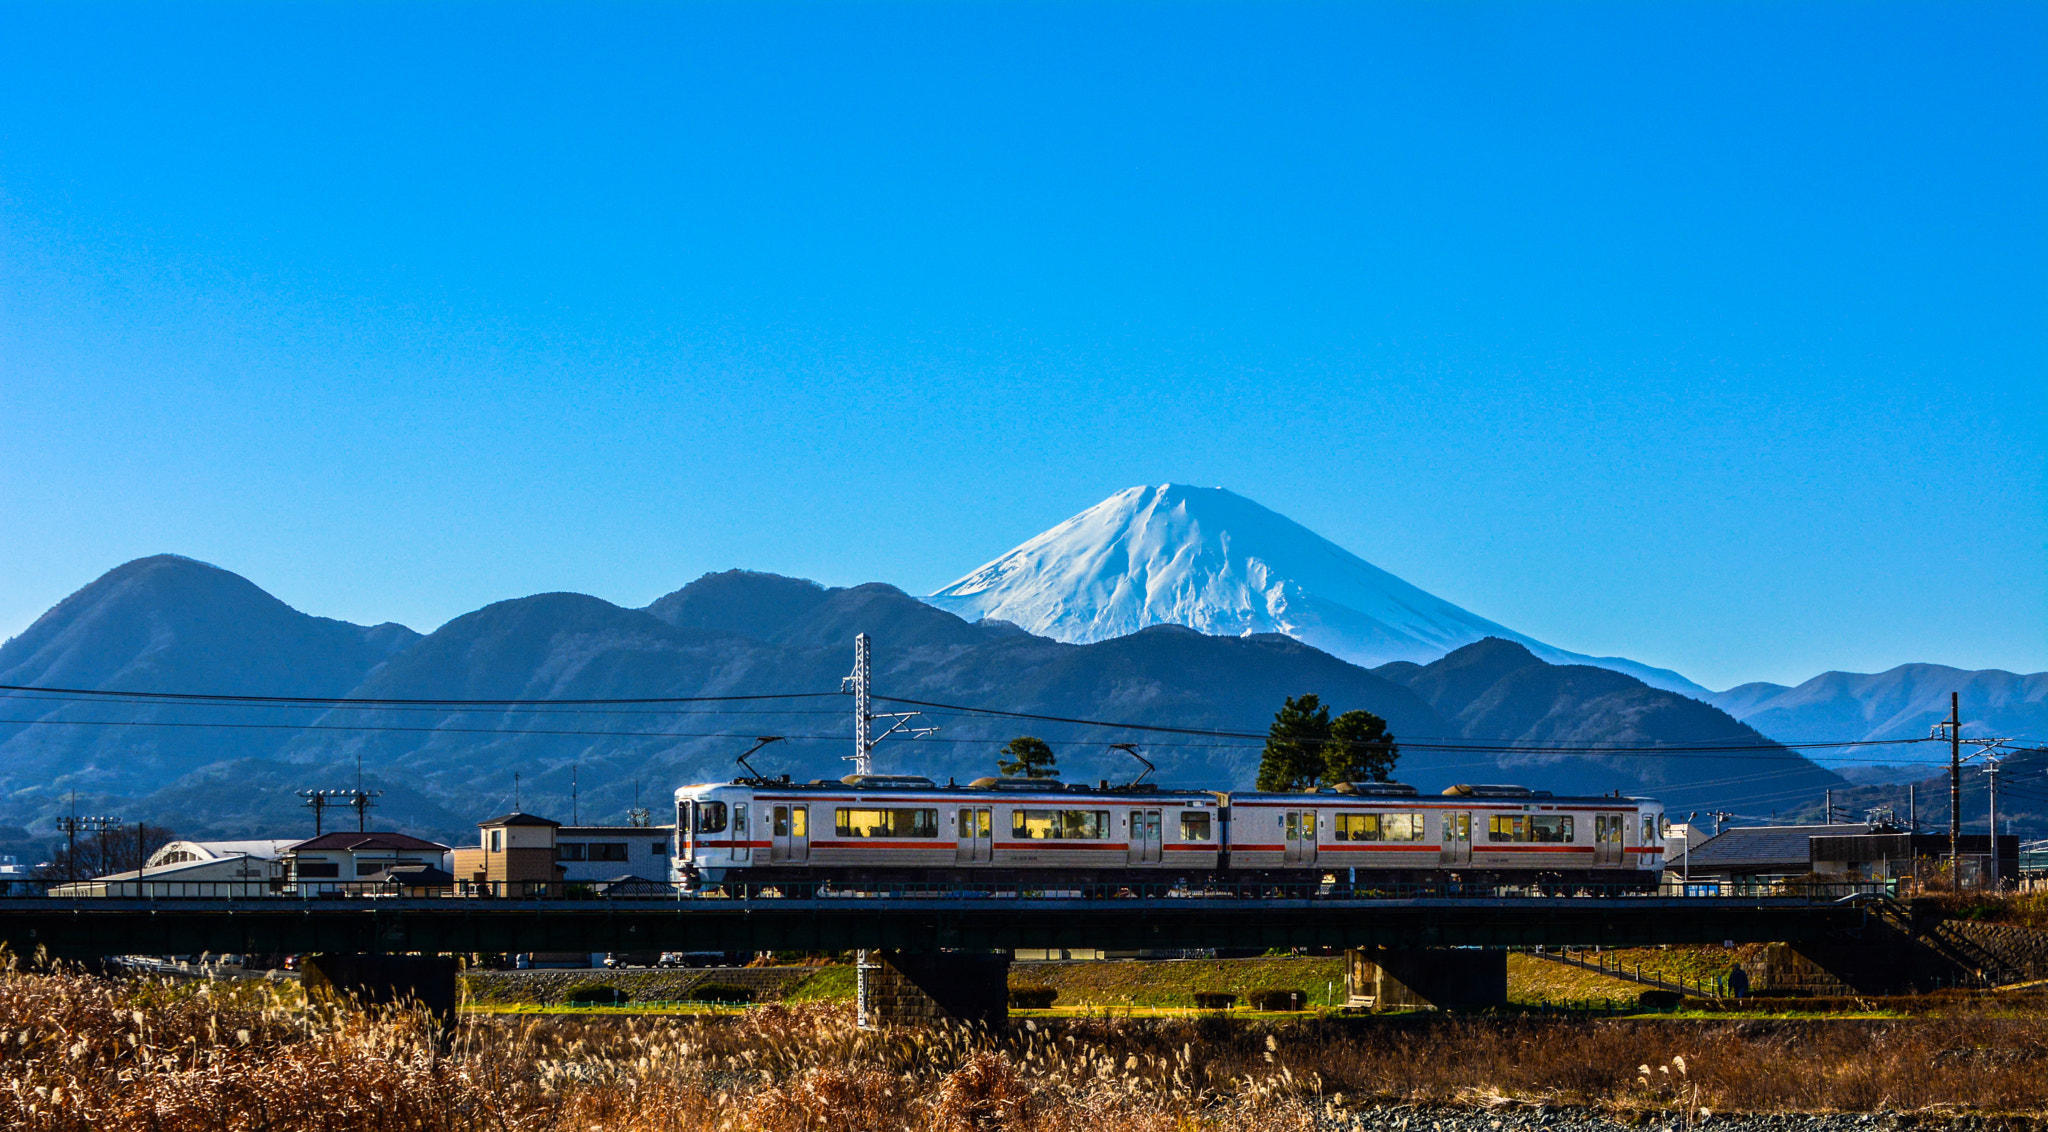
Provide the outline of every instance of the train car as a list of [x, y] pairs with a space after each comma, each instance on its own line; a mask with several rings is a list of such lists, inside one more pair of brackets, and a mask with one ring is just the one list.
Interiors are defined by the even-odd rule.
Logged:
[[916, 885], [989, 891], [1065, 891], [1107, 885], [1306, 884], [1352, 891], [1420, 884], [1655, 887], [1662, 872], [1663, 811], [1655, 800], [1615, 796], [1563, 798], [1521, 787], [1462, 785], [1432, 796], [1400, 783], [1353, 783], [1302, 793], [1234, 793], [1063, 784], [1040, 779], [981, 778], [963, 787], [914, 776], [852, 775], [806, 783], [754, 778], [678, 789], [674, 861], [678, 880], [689, 888], [770, 887], [789, 893]]
[[1476, 884], [1603, 885], [1645, 890], [1655, 888], [1662, 869], [1664, 817], [1660, 802], [1619, 796], [1563, 797], [1518, 786], [1458, 785], [1432, 797], [1400, 783], [1350, 783], [1309, 793], [1228, 793], [1227, 874], [1238, 879], [1287, 881], [1320, 872], [1349, 887], [1429, 883], [1451, 878]]
[[1223, 835], [1221, 795], [1211, 792], [1065, 784], [1030, 778], [983, 778], [961, 787], [915, 776], [852, 775], [804, 783], [755, 779], [678, 789], [675, 867], [684, 886], [769, 886], [858, 890], [883, 885], [965, 886], [989, 891], [1057, 889], [1081, 885], [1170, 883], [1183, 876], [1209, 876], [1219, 871]]

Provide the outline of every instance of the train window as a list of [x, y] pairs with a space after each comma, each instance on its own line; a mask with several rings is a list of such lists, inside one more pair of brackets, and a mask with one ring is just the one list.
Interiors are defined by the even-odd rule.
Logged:
[[1392, 842], [1409, 842], [1420, 841], [1425, 838], [1424, 816], [1418, 813], [1379, 815], [1381, 831], [1384, 840]]
[[1488, 839], [1495, 842], [1516, 842], [1528, 840], [1526, 819], [1519, 815], [1495, 815], [1489, 818]]
[[1064, 810], [1020, 810], [1013, 810], [1013, 837], [1021, 839], [1102, 839], [1111, 835], [1110, 813], [1106, 811]]
[[1379, 814], [1341, 813], [1334, 816], [1334, 836], [1337, 841], [1377, 841], [1381, 839]]
[[1212, 817], [1208, 812], [1182, 812], [1179, 821], [1180, 837], [1181, 841], [1204, 842], [1211, 841], [1213, 837]]
[[835, 810], [835, 835], [839, 837], [868, 838], [934, 838], [938, 836], [938, 811], [934, 809], [861, 809], [839, 808]]
[[1647, 845], [1655, 844], [1659, 840], [1658, 831], [1657, 815], [1645, 812], [1642, 816], [1642, 844]]
[[727, 807], [725, 803], [713, 801], [699, 802], [696, 831], [700, 833], [713, 833], [725, 831], [727, 823]]
[[1567, 843], [1574, 840], [1574, 820], [1571, 816], [1555, 815], [1540, 815], [1529, 818], [1529, 840], [1536, 842], [1555, 843]]

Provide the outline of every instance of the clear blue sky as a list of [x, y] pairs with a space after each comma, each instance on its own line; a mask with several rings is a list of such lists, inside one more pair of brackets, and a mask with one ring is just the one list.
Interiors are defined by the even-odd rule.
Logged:
[[168, 550], [226, 565], [310, 613], [427, 628], [491, 600], [562, 588], [640, 605], [706, 571], [736, 566], [927, 592], [1121, 487], [1166, 480], [1234, 488], [1445, 598], [1560, 646], [1671, 666], [1711, 686], [1919, 661], [2048, 669], [2048, 6], [2025, 4], [744, 5], [10, 5], [0, 10], [0, 636], [119, 561]]

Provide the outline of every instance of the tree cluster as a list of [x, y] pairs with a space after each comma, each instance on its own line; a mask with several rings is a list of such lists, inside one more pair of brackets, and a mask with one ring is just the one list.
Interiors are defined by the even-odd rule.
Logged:
[[1398, 759], [1398, 746], [1384, 719], [1364, 710], [1346, 711], [1333, 719], [1329, 708], [1313, 693], [1287, 699], [1270, 726], [1256, 784], [1260, 791], [1284, 792], [1303, 791], [1344, 782], [1387, 781]]
[[1058, 773], [1054, 751], [1044, 740], [1030, 736], [1019, 736], [1009, 741], [998, 753], [1004, 757], [998, 763], [999, 770], [1006, 776], [1032, 778], [1056, 778]]
[[70, 837], [55, 842], [48, 862], [36, 869], [37, 879], [48, 881], [82, 880], [139, 869], [149, 856], [177, 837], [171, 829], [151, 824], [119, 826], [102, 832], [82, 833], [75, 838], [75, 859]]

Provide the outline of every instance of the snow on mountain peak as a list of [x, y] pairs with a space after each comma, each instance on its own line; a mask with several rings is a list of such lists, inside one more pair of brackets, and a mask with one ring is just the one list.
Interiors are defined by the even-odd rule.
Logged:
[[1212, 635], [1283, 633], [1360, 665], [1406, 660], [1424, 663], [1488, 635], [1516, 640], [1553, 663], [1592, 663], [1630, 673], [1656, 686], [1696, 696], [1706, 691], [1674, 673], [1624, 660], [1590, 658], [1553, 648], [1442, 600], [1369, 563], [1293, 521], [1227, 489], [1164, 484], [1128, 488], [1024, 543], [932, 595], [927, 601], [971, 620], [990, 616], [1063, 641], [1086, 642], [1121, 636], [1157, 624], [1180, 624]]

